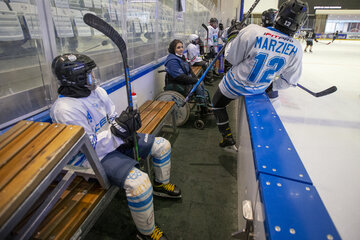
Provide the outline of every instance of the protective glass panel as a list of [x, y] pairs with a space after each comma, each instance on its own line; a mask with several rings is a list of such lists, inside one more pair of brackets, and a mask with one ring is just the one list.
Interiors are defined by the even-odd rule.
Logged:
[[87, 13], [91, 13], [101, 18], [115, 28], [121, 34], [123, 29], [122, 24], [122, 20], [123, 5], [121, 1], [111, 0], [104, 1], [98, 0], [54, 0], [51, 5], [51, 12], [55, 33], [57, 52], [58, 54], [69, 53], [79, 53], [88, 55], [96, 62], [98, 67], [95, 74], [99, 82], [104, 82], [123, 75], [122, 59], [118, 48], [105, 36], [100, 32], [86, 25], [83, 20], [83, 16]]
[[37, 10], [37, 6], [28, 0], [15, 0], [10, 2], [0, 1], [0, 107], [1, 111], [0, 118], [0, 128], [4, 127], [6, 122], [15, 122], [19, 118], [39, 111], [42, 109], [46, 109], [49, 103], [49, 83], [45, 80], [49, 73], [49, 67], [45, 65], [43, 45], [41, 38], [41, 32]]

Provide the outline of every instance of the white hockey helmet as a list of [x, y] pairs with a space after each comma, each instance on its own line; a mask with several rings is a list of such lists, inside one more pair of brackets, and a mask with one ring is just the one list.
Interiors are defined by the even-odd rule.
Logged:
[[195, 45], [196, 40], [199, 39], [199, 36], [195, 34], [191, 34], [189, 37], [189, 41], [190, 43], [194, 43]]

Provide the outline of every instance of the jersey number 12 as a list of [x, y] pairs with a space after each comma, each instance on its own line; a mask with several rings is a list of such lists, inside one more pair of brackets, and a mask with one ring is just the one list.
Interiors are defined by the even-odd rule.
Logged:
[[[256, 60], [255, 64], [252, 69], [247, 79], [248, 81], [255, 82], [269, 82], [273, 79], [268, 77], [273, 77], [273, 76], [276, 72], [280, 71], [283, 66], [285, 65], [286, 61], [286, 59], [282, 57], [276, 56], [268, 60], [268, 54], [266, 53], [258, 53], [255, 58]], [[261, 75], [259, 74], [262, 73]]]

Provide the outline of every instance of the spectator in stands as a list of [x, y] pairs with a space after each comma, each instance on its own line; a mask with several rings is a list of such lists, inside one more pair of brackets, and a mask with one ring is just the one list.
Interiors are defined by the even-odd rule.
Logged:
[[[92, 144], [111, 183], [125, 190], [131, 214], [138, 231], [136, 239], [167, 239], [163, 232], [155, 225], [153, 205], [153, 195], [171, 198], [181, 198], [181, 190], [175, 185], [170, 183], [170, 161], [171, 145], [166, 139], [147, 134], [137, 134], [138, 151], [141, 158], [146, 158], [150, 153], [153, 158], [155, 177], [153, 187], [147, 174], [139, 169], [139, 163], [133, 157], [134, 134], [141, 126], [140, 116], [136, 110], [131, 112], [127, 109], [118, 115], [115, 110], [115, 106], [104, 89], [96, 86], [96, 82], [93, 71], [96, 65], [92, 59], [85, 55], [68, 53], [58, 56], [52, 61], [52, 71], [56, 76], [60, 85], [58, 92], [62, 96], [55, 101], [51, 109], [51, 117], [54, 122], [82, 126], [88, 135]], [[83, 164], [84, 167], [90, 166], [86, 160]]]
[[[204, 72], [208, 68], [208, 63], [204, 61], [203, 60], [200, 56], [199, 36], [195, 34], [191, 34], [189, 37], [189, 43], [187, 47], [187, 59], [191, 66], [201, 66]], [[204, 84], [212, 86], [213, 79], [212, 78], [212, 71], [208, 71], [208, 72], [204, 80]]]
[[[169, 54], [165, 61], [165, 67], [168, 74], [168, 84], [174, 84], [183, 87], [185, 91], [185, 96], [189, 93], [192, 88], [194, 84], [196, 84], [198, 80], [196, 76], [192, 70], [190, 64], [186, 60], [183, 54], [183, 44], [181, 40], [175, 39], [170, 44], [168, 50]], [[196, 99], [201, 106], [201, 113], [205, 115], [209, 113], [208, 106], [207, 108], [208, 102], [207, 104], [203, 82], [197, 88], [195, 92], [196, 95]]]

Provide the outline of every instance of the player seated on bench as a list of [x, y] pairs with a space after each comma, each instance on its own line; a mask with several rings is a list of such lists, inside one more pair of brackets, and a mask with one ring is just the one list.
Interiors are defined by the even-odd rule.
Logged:
[[[167, 74], [165, 84], [164, 90], [171, 90], [176, 91], [180, 93], [185, 96], [190, 92], [194, 84], [196, 84], [198, 80], [196, 76], [191, 69], [190, 64], [186, 60], [183, 54], [183, 44], [181, 40], [175, 39], [170, 44], [168, 49], [169, 53], [165, 61], [165, 66]], [[212, 111], [208, 107], [209, 104], [206, 97], [204, 87], [202, 82], [195, 91], [196, 99], [197, 103], [199, 103], [201, 108], [201, 114], [207, 114]]]
[[[201, 66], [204, 72], [205, 72], [208, 67], [209, 64], [200, 57], [200, 40], [199, 36], [195, 34], [191, 34], [189, 37], [189, 43], [187, 47], [187, 59], [189, 62], [191, 66]], [[212, 71], [208, 71], [204, 79], [204, 83], [208, 85], [213, 86], [213, 82], [212, 75], [213, 77]]]
[[[93, 71], [96, 65], [92, 59], [84, 55], [71, 53], [58, 56], [52, 61], [52, 71], [56, 76], [60, 85], [58, 92], [62, 96], [56, 100], [51, 109], [51, 117], [54, 122], [82, 126], [86, 131], [111, 183], [125, 190], [131, 214], [138, 231], [137, 239], [167, 239], [161, 230], [155, 225], [153, 205], [153, 195], [171, 198], [181, 198], [181, 190], [175, 185], [170, 183], [170, 160], [171, 146], [168, 140], [148, 134], [137, 134], [138, 150], [140, 158], [145, 158], [150, 154], [153, 158], [153, 164], [155, 175], [153, 187], [147, 174], [138, 169], [139, 165], [138, 161], [134, 160], [133, 152], [134, 140], [134, 132], [141, 127], [140, 114], [136, 111], [131, 112], [127, 109], [119, 115], [115, 112], [115, 106], [104, 89], [96, 85], [96, 81]], [[86, 160], [83, 166], [89, 165]]]

